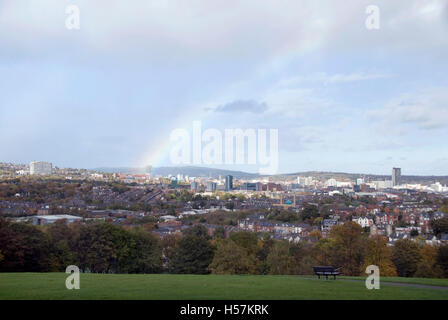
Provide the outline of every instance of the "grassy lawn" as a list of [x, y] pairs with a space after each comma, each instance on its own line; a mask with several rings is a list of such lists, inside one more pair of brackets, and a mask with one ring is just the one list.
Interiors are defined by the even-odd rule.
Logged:
[[[448, 287], [448, 279], [442, 279], [420, 278], [414, 278], [392, 277], [381, 277], [381, 281], [388, 282], [404, 283], [415, 284], [431, 285], [436, 286], [441, 286]], [[343, 279], [360, 279], [360, 277], [341, 276], [340, 278]]]
[[[0, 273], [0, 299], [150, 299], [233, 299], [237, 300], [254, 299], [280, 299], [284, 300], [293, 299], [448, 299], [448, 290], [427, 289], [411, 287], [400, 287], [383, 284], [380, 290], [367, 290], [363, 282], [340, 280], [321, 280], [296, 276], [239, 276], [217, 275], [169, 275], [165, 274], [149, 275], [119, 275], [97, 274], [81, 274], [81, 290], [66, 290], [65, 285], [65, 280], [68, 275], [64, 273]], [[435, 279], [421, 279], [427, 284], [434, 284], [441, 285]]]

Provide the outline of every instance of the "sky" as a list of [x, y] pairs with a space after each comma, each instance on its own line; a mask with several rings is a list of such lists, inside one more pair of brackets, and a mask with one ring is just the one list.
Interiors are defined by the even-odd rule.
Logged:
[[[448, 175], [448, 0], [371, 1], [351, 0], [342, 1], [254, 0], [164, 0], [56, 0], [26, 1], [0, 0], [0, 162], [27, 163], [34, 160], [49, 161], [60, 167], [86, 168], [153, 165], [158, 166], [173, 165], [169, 155], [173, 145], [169, 135], [177, 128], [192, 130], [193, 121], [201, 121], [203, 129], [278, 129], [278, 173], [299, 172], [312, 170], [360, 173], [390, 174], [392, 167], [401, 167], [403, 174], [432, 175]], [[66, 7], [74, 4], [79, 8], [80, 28], [68, 30]], [[373, 4], [379, 8], [379, 29], [368, 29], [366, 7]], [[256, 172], [259, 166], [245, 164], [217, 165], [212, 166]]]

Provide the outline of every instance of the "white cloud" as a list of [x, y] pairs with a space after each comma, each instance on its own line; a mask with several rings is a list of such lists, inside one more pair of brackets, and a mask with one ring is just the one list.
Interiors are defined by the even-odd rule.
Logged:
[[277, 87], [282, 88], [288, 88], [302, 85], [322, 85], [337, 84], [354, 82], [374, 80], [388, 78], [392, 77], [392, 75], [387, 73], [369, 72], [365, 72], [341, 73], [330, 74], [325, 72], [317, 72], [309, 75], [292, 77], [284, 79], [278, 82]]
[[25, 1], [1, 1], [0, 20], [2, 24], [0, 31], [0, 43], [3, 53], [19, 51], [23, 54], [51, 56], [69, 50], [76, 50], [111, 55], [131, 53], [143, 59], [149, 57], [162, 59], [193, 60], [211, 56], [215, 58], [250, 59], [254, 62], [264, 58], [265, 65], [318, 49], [331, 54], [333, 49], [346, 51], [358, 48], [414, 48], [422, 46], [441, 47], [447, 44], [445, 11], [447, 0], [393, 2], [385, 0], [376, 1], [381, 10], [382, 28], [375, 33], [369, 33], [364, 26], [366, 1], [352, 0], [341, 2], [326, 0], [285, 0], [280, 4], [270, 0], [242, 1], [230, 0], [192, 0], [187, 2], [179, 0], [161, 1], [135, 0], [131, 2], [124, 0], [77, 0], [75, 4], [79, 6], [81, 14], [81, 29], [75, 32], [65, 29], [65, 6], [74, 2], [57, 0]]
[[429, 88], [417, 92], [407, 93], [389, 102], [381, 108], [367, 112], [367, 116], [372, 120], [385, 124], [391, 127], [404, 126], [416, 126], [421, 129], [427, 129], [448, 128], [448, 88]]

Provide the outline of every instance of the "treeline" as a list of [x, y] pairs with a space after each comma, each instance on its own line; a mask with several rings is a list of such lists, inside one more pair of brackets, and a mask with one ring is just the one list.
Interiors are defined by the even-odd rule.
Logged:
[[109, 223], [99, 222], [88, 224], [74, 223], [67, 225], [61, 221], [49, 226], [39, 227], [21, 223], [13, 223], [0, 218], [0, 271], [5, 272], [34, 271], [64, 271], [68, 265], [76, 265], [84, 272], [107, 273], [159, 273], [163, 272], [193, 274], [313, 274], [312, 266], [321, 265], [329, 265], [341, 267], [345, 275], [364, 275], [367, 265], [379, 265], [381, 276], [428, 277], [448, 277], [448, 245], [437, 247], [426, 245], [424, 241], [398, 240], [393, 247], [387, 246], [387, 239], [381, 236], [370, 238], [358, 224], [351, 222], [333, 228], [329, 238], [322, 238], [317, 230], [310, 235], [313, 241], [296, 244], [272, 239], [269, 235], [246, 232], [233, 232], [227, 238], [223, 228], [218, 228], [212, 238], [203, 225], [196, 225], [185, 230], [181, 236], [175, 235], [160, 239], [145, 229], [117, 227]]
[[64, 271], [68, 265], [76, 265], [85, 272], [112, 273], [157, 273], [162, 271], [162, 252], [161, 243], [158, 238], [143, 229], [137, 228], [127, 230], [108, 223], [98, 223], [86, 224], [74, 223], [67, 226], [62, 220], [44, 228], [22, 223], [12, 223], [0, 218], [0, 251], [3, 258], [0, 262], [0, 271], [16, 272], [25, 271]]
[[55, 201], [62, 201], [71, 199], [75, 197], [84, 199], [90, 202], [92, 188], [96, 186], [101, 186], [109, 188], [114, 192], [121, 194], [132, 189], [124, 183], [116, 181], [112, 182], [96, 181], [82, 181], [59, 179], [48, 179], [32, 177], [20, 178], [8, 180], [0, 180], [0, 200], [11, 200], [18, 201], [16, 194], [21, 194], [19, 200], [35, 202], [39, 204]]

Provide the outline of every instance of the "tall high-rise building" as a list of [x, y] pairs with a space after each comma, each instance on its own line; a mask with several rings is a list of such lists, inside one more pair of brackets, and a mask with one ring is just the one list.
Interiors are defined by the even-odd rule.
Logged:
[[392, 185], [394, 186], [401, 185], [401, 168], [393, 168], [392, 171]]
[[233, 189], [233, 176], [229, 175], [227, 175], [225, 181], [225, 191], [229, 191]]
[[34, 161], [30, 163], [30, 174], [33, 175], [51, 175], [52, 173], [52, 163], [46, 162], [36, 161]]
[[199, 183], [195, 181], [191, 182], [190, 186], [191, 190], [198, 190], [199, 188]]
[[217, 187], [217, 184], [215, 182], [209, 181], [208, 183], [207, 181], [206, 190], [208, 192], [215, 192]]

